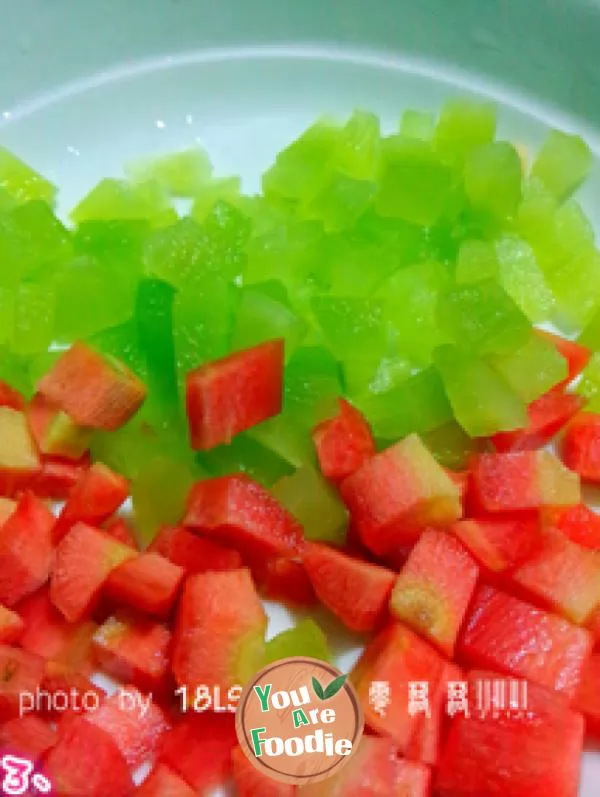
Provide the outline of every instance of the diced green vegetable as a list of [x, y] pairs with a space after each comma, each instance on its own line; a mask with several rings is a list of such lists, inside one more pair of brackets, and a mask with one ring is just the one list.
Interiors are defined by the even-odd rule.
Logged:
[[297, 623], [293, 628], [285, 630], [266, 643], [264, 665], [287, 658], [299, 656], [331, 661], [331, 656], [325, 635], [316, 623], [311, 619], [304, 619]]
[[531, 172], [533, 177], [540, 179], [552, 194], [560, 201], [564, 200], [578, 187], [588, 174], [592, 164], [592, 154], [588, 146], [581, 137], [554, 130], [548, 136], [533, 164]]
[[561, 356], [552, 342], [536, 334], [531, 334], [530, 338], [522, 347], [508, 355], [493, 355], [489, 361], [492, 366], [504, 379], [509, 386], [528, 404], [566, 378], [568, 370], [565, 358]]

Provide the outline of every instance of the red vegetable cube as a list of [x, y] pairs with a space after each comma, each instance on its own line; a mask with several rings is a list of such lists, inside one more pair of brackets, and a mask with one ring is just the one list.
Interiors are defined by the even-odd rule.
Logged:
[[24, 410], [25, 406], [25, 400], [22, 394], [13, 388], [4, 381], [0, 380], [0, 407], [8, 407], [20, 411]]
[[80, 716], [61, 726], [58, 742], [48, 755], [43, 768], [44, 773], [50, 780], [58, 797], [128, 797], [133, 787], [130, 771], [126, 761], [110, 734], [90, 722], [85, 717]]
[[104, 701], [98, 710], [90, 712], [86, 717], [87, 721], [106, 731], [111, 736], [130, 767], [135, 769], [154, 755], [162, 735], [169, 727], [162, 709], [153, 702], [152, 695], [145, 695], [130, 684], [115, 693]]
[[268, 419], [281, 411], [283, 388], [284, 343], [281, 338], [263, 343], [255, 347], [234, 353], [224, 358], [201, 366], [187, 374], [186, 401], [192, 447], [197, 450], [206, 450], [230, 441], [237, 434]]
[[390, 604], [392, 614], [424, 636], [448, 656], [452, 656], [460, 628], [464, 619], [478, 579], [479, 568], [467, 551], [456, 538], [446, 532], [426, 530], [417, 542], [395, 582]]
[[178, 684], [192, 690], [201, 685], [219, 686], [224, 693], [234, 685], [242, 684], [259, 669], [264, 653], [264, 637], [266, 626], [266, 617], [248, 570], [243, 569], [235, 571], [211, 572], [189, 577], [185, 584], [178, 610], [172, 662], [172, 669]]
[[297, 607], [303, 607], [314, 606], [318, 601], [310, 579], [302, 562], [284, 557], [275, 557], [266, 559], [256, 556], [254, 561], [248, 562], [254, 580], [261, 595], [268, 599], [280, 601], [289, 605]]
[[46, 582], [49, 576], [52, 561], [51, 531], [54, 521], [54, 517], [47, 507], [29, 491], [21, 497], [15, 510], [0, 528], [0, 601], [11, 607], [25, 596], [33, 592]]
[[41, 468], [39, 456], [24, 413], [5, 406], [0, 406], [0, 495], [12, 497], [28, 487]]
[[[570, 710], [563, 700], [535, 684], [528, 684], [527, 697], [527, 711], [513, 713], [509, 716], [502, 712], [496, 717], [491, 712], [486, 714], [474, 712], [468, 717], [457, 715], [452, 722], [440, 763], [435, 788], [440, 797], [537, 797], [575, 797], [578, 791], [580, 761], [583, 745], [583, 720], [580, 715]], [[471, 673], [469, 681], [472, 687], [478, 679], [499, 679], [494, 673]]]
[[[398, 623], [392, 623], [369, 643], [350, 676], [363, 708], [366, 723], [374, 732], [391, 738], [402, 753], [406, 753], [420, 725], [419, 715], [411, 716], [408, 711], [408, 682], [427, 682], [431, 695], [436, 690], [444, 674], [444, 660], [437, 651], [408, 628]], [[389, 684], [390, 692], [389, 705], [379, 708], [371, 698], [373, 683]]]
[[26, 415], [32, 434], [39, 449], [43, 454], [59, 456], [76, 460], [81, 458], [89, 448], [92, 434], [92, 430], [78, 425], [64, 412], [55, 406], [42, 394], [36, 393], [26, 406]]
[[[88, 713], [94, 710], [96, 706], [101, 704], [105, 697], [105, 691], [97, 686], [84, 674], [71, 666], [59, 662], [47, 661], [41, 686], [41, 692], [50, 695], [49, 699], [40, 697], [40, 710], [44, 713], [52, 715], [62, 723], [63, 719], [70, 718], [82, 713]], [[65, 708], [65, 694], [67, 698], [67, 703]]]
[[134, 415], [145, 399], [146, 389], [142, 382], [125, 366], [113, 359], [105, 358], [82, 342], [77, 342], [62, 354], [53, 367], [39, 382], [38, 391], [57, 407], [65, 412], [79, 425], [108, 430], [116, 430]]
[[231, 752], [237, 742], [234, 715], [230, 713], [219, 714], [207, 712], [196, 714], [185, 714], [175, 726], [163, 736], [159, 750], [159, 761], [167, 765], [177, 773], [198, 793], [206, 793], [213, 787], [221, 784], [228, 779], [231, 771]]
[[249, 760], [241, 748], [237, 745], [232, 751], [231, 756], [233, 771], [233, 777], [238, 797], [286, 797], [295, 797], [297, 789], [293, 785], [280, 782], [259, 771]]
[[600, 516], [583, 504], [579, 504], [566, 508], [549, 508], [544, 513], [543, 518], [546, 525], [558, 529], [573, 542], [590, 549], [595, 550], [600, 549]]
[[340, 482], [353, 473], [375, 454], [375, 443], [369, 426], [363, 415], [347, 401], [339, 399], [340, 410], [337, 416], [324, 421], [315, 427], [312, 435], [315, 446], [320, 467], [324, 476], [334, 482]]
[[492, 437], [492, 441], [497, 451], [502, 452], [532, 450], [544, 446], [585, 406], [585, 399], [577, 395], [558, 392], [554, 389], [539, 398], [530, 404], [527, 411], [529, 422], [526, 428], [512, 431], [500, 432]]
[[600, 554], [580, 546], [572, 542], [559, 532], [549, 531], [543, 535], [540, 547], [533, 555], [520, 565], [513, 575], [514, 581], [523, 587], [536, 598], [540, 600], [550, 609], [560, 613], [573, 623], [584, 624], [589, 620], [595, 608], [600, 607]]
[[544, 337], [554, 344], [558, 352], [567, 360], [568, 370], [568, 376], [565, 380], [554, 387], [554, 390], [559, 390], [574, 380], [583, 371], [591, 356], [591, 350], [581, 344], [543, 330], [536, 330], [536, 333]]
[[600, 484], [600, 415], [584, 412], [580, 412], [567, 427], [562, 442], [561, 450], [562, 458], [567, 467], [579, 474], [583, 481], [595, 484]]
[[585, 667], [582, 679], [581, 684], [574, 702], [574, 709], [583, 713], [586, 723], [586, 730], [588, 735], [600, 740], [600, 653], [596, 653], [590, 657]]
[[0, 605], [0, 645], [6, 645], [14, 643], [21, 637], [24, 627], [24, 623], [19, 614], [4, 606]]
[[429, 797], [431, 790], [431, 770], [423, 764], [399, 758], [392, 740], [364, 735], [360, 741], [357, 749], [346, 766], [332, 777], [325, 780], [300, 787], [298, 793], [300, 797], [376, 797], [380, 795], [406, 797]]
[[123, 518], [115, 517], [106, 523], [104, 528], [107, 534], [131, 548], [138, 549], [138, 544], [135, 538], [134, 533], [126, 521]]
[[298, 552], [303, 536], [302, 527], [288, 510], [272, 496], [267, 489], [242, 473], [197, 482], [190, 491], [184, 521], [185, 525], [216, 537], [220, 540], [255, 554], [292, 556]]
[[475, 457], [472, 466], [472, 485], [476, 504], [486, 512], [511, 512], [531, 510], [537, 510], [545, 506], [567, 506], [579, 503], [581, 496], [578, 476], [566, 469], [549, 451], [527, 451], [506, 454], [483, 454]]
[[351, 630], [362, 632], [370, 631], [379, 626], [387, 614], [389, 598], [396, 575], [390, 570], [347, 555], [326, 545], [315, 543], [306, 543], [303, 555], [304, 567], [319, 599]]
[[150, 552], [141, 554], [122, 563], [109, 574], [105, 587], [106, 595], [117, 603], [121, 603], [138, 610], [162, 617], [167, 616], [175, 604], [185, 574], [185, 570], [159, 554]]
[[220, 545], [212, 540], [204, 538], [190, 531], [182, 526], [162, 526], [158, 534], [149, 546], [148, 550], [163, 555], [176, 565], [183, 567], [188, 575], [200, 573], [212, 570], [218, 571], [223, 570], [239, 569], [242, 565], [242, 558], [238, 551]]
[[171, 639], [171, 633], [165, 625], [142, 617], [137, 617], [125, 612], [120, 612], [105, 621], [98, 629], [93, 639], [95, 657], [103, 670], [122, 682], [131, 682], [144, 691], [161, 694], [167, 685]]
[[523, 519], [510, 519], [479, 518], [458, 521], [452, 525], [450, 530], [461, 542], [480, 565], [490, 571], [499, 573], [512, 569], [529, 556], [539, 543], [540, 532], [537, 520]]
[[412, 435], [373, 457], [341, 484], [342, 495], [351, 513], [352, 519], [364, 545], [376, 554], [384, 554], [398, 547], [413, 543], [425, 527], [445, 526], [459, 518], [462, 513], [459, 489], [453, 482], [416, 435]]
[[495, 670], [526, 679], [561, 693], [571, 700], [574, 696], [580, 684], [584, 667], [592, 647], [592, 638], [586, 630], [572, 625], [565, 620], [493, 588], [483, 586], [478, 592], [462, 636], [462, 655], [472, 666]]
[[96, 624], [90, 621], [76, 624], [68, 622], [51, 601], [48, 588], [44, 587], [22, 601], [18, 606], [18, 610], [24, 623], [24, 629], [20, 644], [24, 649], [57, 663], [62, 663], [78, 670], [84, 670], [89, 665], [92, 637], [96, 629]]
[[75, 523], [80, 522], [98, 526], [115, 512], [127, 498], [129, 494], [129, 486], [127, 480], [122, 476], [114, 472], [101, 462], [95, 462], [90, 469], [84, 472], [80, 480], [72, 491], [57, 520], [53, 532], [55, 542], [60, 541], [65, 534]]
[[35, 695], [37, 689], [41, 684], [44, 672], [44, 662], [42, 658], [33, 654], [15, 647], [4, 645], [0, 647], [0, 722], [17, 717], [20, 712], [20, 702], [23, 695]]
[[34, 762], [38, 761], [42, 756], [56, 744], [57, 734], [48, 722], [34, 715], [26, 715], [5, 722], [0, 727], [0, 750], [2, 754], [9, 754], [27, 758]]
[[139, 797], [195, 797], [196, 793], [176, 772], [166, 765], [162, 764], [158, 764], [152, 771], [143, 783], [135, 792]]
[[83, 523], [76, 523], [60, 542], [55, 552], [55, 563], [51, 579], [50, 593], [52, 602], [70, 622], [77, 622], [90, 615], [97, 604], [101, 590], [111, 571], [127, 559], [135, 557], [136, 552], [115, 540], [105, 533]]
[[41, 470], [33, 478], [29, 485], [29, 489], [40, 498], [59, 501], [66, 501], [75, 487], [80, 481], [84, 473], [90, 468], [90, 460], [89, 455], [85, 455], [79, 460], [71, 460], [60, 457], [44, 456], [41, 461]]

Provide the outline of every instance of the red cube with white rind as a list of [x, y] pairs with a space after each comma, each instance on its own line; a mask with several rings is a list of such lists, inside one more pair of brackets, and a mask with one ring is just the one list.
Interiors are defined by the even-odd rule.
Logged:
[[224, 694], [232, 687], [246, 682], [260, 667], [264, 654], [264, 638], [267, 620], [248, 569], [241, 569], [236, 571], [208, 572], [187, 578], [178, 608], [172, 658], [172, 671], [179, 686], [186, 686], [192, 693], [198, 686], [219, 686]]
[[10, 607], [26, 596], [34, 592], [48, 580], [52, 563], [52, 555], [51, 532], [54, 521], [54, 517], [46, 505], [28, 491], [19, 499], [16, 509], [0, 527], [0, 601]]
[[0, 680], [0, 723], [18, 716], [21, 711], [23, 698], [34, 696], [42, 681], [44, 673], [44, 660], [39, 656], [19, 648], [6, 645], [1, 645], [0, 650], [0, 672], [2, 676]]
[[174, 607], [185, 575], [185, 570], [159, 554], [150, 552], [143, 552], [136, 557], [125, 561], [109, 574], [104, 589], [106, 595], [114, 602], [160, 617], [166, 617]]
[[17, 717], [4, 723], [0, 727], [0, 754], [9, 754], [28, 758], [35, 763], [56, 744], [57, 734], [48, 721], [32, 714], [28, 714], [22, 717]]
[[188, 576], [211, 570], [215, 571], [237, 569], [242, 568], [242, 557], [235, 549], [220, 545], [215, 541], [203, 537], [182, 526], [162, 526], [147, 550], [158, 553], [169, 559], [173, 563], [184, 568]]
[[587, 412], [581, 412], [570, 422], [565, 431], [561, 444], [561, 456], [567, 467], [579, 474], [583, 481], [592, 484], [600, 484], [600, 415]]
[[[392, 622], [373, 639], [368, 644], [350, 676], [362, 706], [367, 726], [377, 734], [391, 738], [402, 754], [406, 754], [416, 734], [421, 732], [419, 713], [409, 714], [409, 683], [427, 683], [429, 695], [433, 695], [445, 674], [445, 660], [436, 649], [401, 623]], [[374, 689], [379, 686], [385, 690], [381, 695], [374, 694]]]
[[[528, 684], [526, 710], [507, 713], [480, 712], [472, 709], [469, 718], [460, 713], [452, 721], [447, 740], [444, 746], [434, 787], [439, 797], [543, 797], [577, 797], [581, 757], [583, 750], [583, 718], [569, 708], [561, 697], [535, 684]], [[509, 686], [497, 673], [483, 672], [471, 672], [469, 678], [469, 691], [473, 692], [477, 681], [491, 680]]]
[[101, 462], [96, 462], [85, 472], [70, 494], [56, 521], [53, 531], [54, 542], [60, 541], [66, 533], [75, 523], [80, 522], [95, 526], [100, 524], [110, 517], [123, 503], [129, 495], [129, 485], [127, 479], [113, 471]]
[[235, 435], [258, 424], [279, 413], [282, 407], [283, 387], [284, 343], [283, 339], [276, 339], [258, 345], [252, 348], [236, 352], [224, 358], [206, 364], [188, 373], [186, 383], [186, 405], [192, 447], [196, 450], [207, 450], [224, 443], [229, 443]]
[[460, 628], [463, 622], [479, 576], [479, 567], [461, 543], [454, 537], [446, 532], [431, 530], [425, 530], [415, 545], [395, 582], [390, 601], [391, 613], [426, 638], [446, 655], [452, 657]]
[[122, 682], [134, 684], [143, 691], [163, 695], [168, 682], [172, 634], [169, 629], [163, 624], [144, 617], [140, 617], [121, 610], [115, 615], [108, 618], [97, 630], [93, 639], [93, 648], [96, 661], [105, 672]]
[[450, 526], [450, 530], [461, 542], [481, 567], [494, 573], [508, 572], [526, 559], [539, 544], [540, 534], [538, 519], [522, 518], [485, 517], [460, 520]]
[[317, 543], [306, 543], [303, 554], [303, 560], [306, 571], [318, 597], [349, 629], [359, 632], [371, 631], [379, 625], [387, 614], [387, 607], [395, 576], [391, 570], [347, 555], [328, 546]]
[[344, 399], [339, 399], [339, 413], [333, 418], [327, 419], [316, 426], [312, 434], [321, 471], [326, 478], [334, 482], [339, 483], [356, 471], [366, 461], [375, 454], [375, 444], [371, 430], [363, 414]]
[[250, 554], [294, 556], [298, 553], [303, 539], [302, 527], [292, 514], [264, 487], [244, 474], [239, 474], [198, 481], [190, 490], [183, 522], [185, 526], [193, 528], [226, 544], [230, 544]]
[[100, 597], [101, 590], [111, 571], [127, 559], [135, 557], [137, 552], [114, 539], [104, 532], [84, 523], [76, 523], [56, 547], [55, 562], [51, 578], [50, 589], [51, 600], [68, 621], [77, 622], [91, 615]]
[[561, 462], [548, 451], [541, 450], [499, 454], [482, 454], [474, 457], [471, 467], [471, 483], [474, 502], [485, 513], [536, 511], [547, 506], [568, 506], [579, 503], [581, 499], [580, 481], [577, 475], [563, 466]]
[[584, 504], [578, 504], [571, 507], [563, 508], [550, 508], [544, 511], [542, 518], [544, 526], [558, 529], [571, 541], [592, 550], [600, 550], [600, 516]]
[[142, 382], [123, 364], [109, 357], [104, 357], [84, 343], [77, 341], [61, 355], [49, 372], [44, 375], [37, 386], [38, 391], [55, 406], [63, 411], [81, 426], [114, 431], [132, 417], [146, 398], [146, 389]]
[[382, 555], [401, 547], [414, 543], [425, 527], [443, 527], [458, 519], [462, 514], [460, 490], [424, 445], [417, 435], [410, 436], [373, 457], [341, 484], [341, 491], [362, 542], [373, 553]]
[[512, 575], [514, 581], [551, 610], [563, 615], [567, 619], [575, 624], [584, 625], [589, 621], [595, 609], [600, 606], [600, 554], [571, 542], [561, 532], [549, 530], [542, 535], [539, 547], [531, 556], [518, 567]]
[[573, 625], [559, 617], [493, 588], [485, 586], [479, 589], [472, 605], [470, 615], [461, 636], [460, 650], [463, 659], [473, 666], [494, 670], [528, 680], [560, 693], [570, 700], [574, 698], [581, 682], [584, 668], [592, 648], [592, 639], [588, 631]]

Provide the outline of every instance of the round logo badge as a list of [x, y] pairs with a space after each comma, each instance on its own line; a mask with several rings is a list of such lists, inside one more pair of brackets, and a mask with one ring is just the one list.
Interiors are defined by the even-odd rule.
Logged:
[[362, 735], [364, 722], [361, 707], [355, 692], [347, 677], [325, 662], [313, 658], [294, 657], [273, 663], [258, 673], [244, 689], [236, 714], [236, 730], [241, 747], [254, 766], [264, 774], [282, 782], [294, 784], [306, 784], [333, 776], [346, 764], [356, 749]]

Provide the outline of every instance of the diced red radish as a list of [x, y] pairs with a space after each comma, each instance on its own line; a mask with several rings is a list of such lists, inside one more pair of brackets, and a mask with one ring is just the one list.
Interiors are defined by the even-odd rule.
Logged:
[[78, 460], [87, 452], [91, 441], [92, 430], [78, 425], [64, 412], [55, 406], [44, 396], [37, 392], [28, 403], [25, 411], [31, 432], [40, 451], [44, 454], [64, 457], [70, 459]]
[[295, 786], [278, 781], [261, 772], [252, 764], [239, 746], [232, 750], [231, 756], [233, 772], [233, 778], [238, 797], [286, 797], [294, 797], [296, 790]]
[[239, 569], [242, 565], [242, 558], [238, 551], [218, 544], [212, 540], [204, 538], [190, 531], [182, 526], [162, 526], [158, 534], [147, 549], [156, 552], [168, 558], [171, 562], [184, 568], [188, 576], [212, 570], [217, 571]]
[[574, 380], [584, 369], [588, 362], [592, 353], [590, 349], [576, 342], [564, 338], [544, 330], [536, 330], [537, 334], [542, 336], [554, 344], [559, 353], [567, 360], [568, 370], [568, 376], [565, 380], [554, 387], [554, 390], [558, 390], [564, 387]]
[[[580, 761], [583, 745], [583, 720], [580, 715], [570, 710], [561, 698], [534, 684], [528, 684], [526, 710], [508, 715], [501, 710], [496, 717], [491, 711], [487, 713], [471, 712], [471, 716], [457, 715], [452, 722], [447, 742], [444, 747], [434, 788], [441, 797], [543, 797], [575, 797], [578, 791]], [[470, 673], [469, 684], [473, 689], [477, 681], [494, 680], [508, 687], [495, 673]]]
[[362, 413], [345, 400], [340, 398], [339, 403], [340, 409], [338, 415], [321, 423], [315, 427], [312, 435], [316, 450], [320, 468], [325, 477], [334, 482], [339, 483], [356, 471], [375, 454], [375, 443], [369, 426]]
[[42, 499], [61, 501], [66, 501], [74, 489], [90, 466], [90, 460], [89, 455], [84, 455], [80, 460], [74, 461], [59, 457], [42, 457], [41, 471], [34, 477], [29, 486], [32, 492]]
[[22, 394], [13, 388], [4, 381], [0, 380], [0, 407], [8, 407], [20, 411], [24, 410], [25, 406], [25, 400]]
[[224, 783], [229, 777], [231, 770], [231, 752], [237, 742], [234, 715], [230, 713], [192, 713], [184, 715], [180, 721], [161, 738], [158, 760], [167, 765], [180, 775], [197, 793], [208, 793], [211, 788]]
[[54, 522], [54, 517], [47, 507], [31, 493], [27, 491], [19, 500], [15, 510], [0, 528], [0, 601], [10, 607], [43, 585], [48, 579], [52, 562], [51, 530]]
[[548, 508], [543, 515], [543, 521], [547, 526], [556, 528], [573, 542], [593, 550], [600, 550], [600, 516], [583, 504], [578, 504], [567, 508]]
[[566, 620], [537, 608], [528, 603], [489, 587], [482, 587], [477, 594], [468, 620], [462, 635], [461, 648], [465, 660], [472, 666], [495, 670], [528, 680], [559, 692], [569, 699], [573, 698], [579, 688], [584, 667], [592, 647], [592, 640], [588, 631], [570, 624]]
[[479, 576], [479, 568], [462, 544], [454, 537], [446, 532], [425, 530], [416, 544], [395, 582], [391, 597], [390, 608], [393, 615], [424, 636], [448, 656], [452, 656], [460, 628], [463, 622]]
[[351, 557], [326, 545], [315, 543], [306, 543], [303, 555], [304, 567], [319, 599], [350, 629], [359, 632], [371, 631], [379, 625], [387, 615], [388, 603], [395, 577], [394, 573], [386, 568]]
[[165, 625], [143, 617], [138, 617], [125, 612], [121, 612], [107, 619], [98, 629], [94, 637], [93, 642], [95, 656], [101, 668], [116, 679], [126, 683], [131, 682], [143, 691], [159, 694], [164, 693], [168, 677], [171, 640], [171, 633]]
[[68, 622], [51, 601], [48, 588], [44, 587], [22, 601], [18, 606], [18, 610], [24, 623], [24, 629], [20, 644], [24, 649], [55, 662], [66, 664], [75, 669], [82, 670], [89, 664], [92, 637], [96, 629], [96, 624], [90, 621], [76, 624]]
[[261, 595], [267, 599], [280, 601], [294, 607], [310, 607], [317, 603], [317, 597], [303, 563], [299, 561], [283, 557], [276, 557], [265, 559], [260, 556], [247, 563], [251, 570], [253, 578]]
[[140, 553], [137, 557], [124, 562], [111, 572], [106, 582], [105, 593], [113, 601], [159, 617], [166, 617], [174, 607], [185, 573], [184, 569], [174, 564], [158, 553]]
[[78, 717], [61, 727], [57, 744], [50, 751], [43, 767], [44, 774], [49, 778], [58, 797], [129, 797], [133, 787], [130, 771], [126, 761], [110, 734], [90, 722], [84, 716]]
[[57, 520], [53, 532], [55, 542], [60, 541], [65, 534], [75, 523], [80, 522], [92, 525], [99, 525], [112, 515], [121, 505], [129, 495], [129, 484], [124, 477], [114, 472], [102, 463], [96, 462], [83, 474], [81, 479], [72, 491]]
[[498, 573], [510, 570], [528, 557], [539, 543], [540, 532], [538, 521], [529, 519], [510, 519], [479, 518], [458, 521], [450, 526], [451, 531], [469, 551], [479, 564], [487, 570]]
[[502, 452], [532, 450], [543, 446], [552, 440], [565, 425], [584, 407], [586, 402], [584, 398], [578, 395], [558, 392], [554, 389], [539, 398], [530, 404], [527, 411], [529, 422], [528, 426], [523, 429], [498, 433], [492, 437], [492, 441], [497, 451]]
[[234, 353], [222, 359], [208, 363], [188, 373], [186, 389], [186, 402], [192, 448], [198, 450], [207, 450], [224, 443], [229, 443], [235, 435], [260, 423], [281, 412], [283, 390], [284, 341], [278, 339], [263, 343], [255, 347]]
[[[428, 683], [432, 695], [443, 678], [444, 661], [441, 655], [430, 645], [404, 625], [393, 622], [369, 643], [351, 675], [351, 679], [355, 687], [363, 709], [366, 724], [377, 733], [392, 738], [402, 753], [406, 752], [419, 728], [419, 715], [411, 716], [408, 711], [408, 682]], [[373, 684], [389, 686], [390, 694], [389, 705], [379, 706], [372, 698]]]
[[587, 735], [592, 737], [597, 740], [600, 739], [600, 653], [596, 653], [590, 657], [585, 667], [580, 687], [573, 705], [575, 709], [583, 714], [585, 719]]
[[328, 779], [302, 786], [298, 790], [299, 797], [376, 797], [380, 795], [406, 797], [428, 797], [431, 793], [431, 770], [423, 764], [399, 758], [392, 740], [364, 735], [348, 764]]
[[368, 461], [341, 485], [342, 495], [351, 513], [353, 521], [364, 545], [376, 554], [384, 554], [395, 548], [414, 542], [425, 527], [430, 526], [435, 527], [447, 525], [460, 517], [462, 513], [459, 491], [457, 487], [423, 444], [417, 435], [411, 435]]
[[600, 415], [587, 412], [581, 412], [573, 419], [567, 427], [561, 445], [561, 452], [562, 458], [567, 467], [579, 474], [583, 481], [594, 484], [600, 484]]
[[115, 540], [105, 533], [83, 523], [76, 523], [58, 545], [55, 555], [55, 563], [51, 579], [50, 593], [52, 602], [70, 622], [80, 621], [91, 614], [97, 603], [102, 588], [110, 572], [123, 562], [136, 556], [136, 552]]
[[0, 406], [0, 496], [13, 497], [29, 486], [41, 469], [40, 459], [24, 413], [5, 406]]
[[248, 570], [242, 569], [236, 571], [210, 572], [189, 577], [185, 584], [178, 610], [172, 661], [172, 668], [178, 685], [187, 687], [191, 692], [201, 685], [219, 686], [225, 693], [233, 686], [244, 683], [258, 669], [264, 654], [264, 637], [266, 626], [266, 617]]
[[114, 517], [105, 524], [104, 529], [110, 536], [128, 546], [135, 549], [139, 547], [133, 531], [125, 520], [119, 517]]
[[168, 723], [162, 710], [153, 700], [151, 695], [145, 695], [131, 685], [127, 685], [106, 699], [98, 710], [89, 713], [86, 717], [87, 721], [104, 730], [111, 736], [127, 762], [132, 769], [136, 769], [153, 756], [163, 733], [168, 729]]
[[37, 689], [41, 684], [44, 672], [44, 661], [41, 657], [15, 647], [4, 645], [0, 647], [0, 723], [20, 715], [20, 703], [23, 696], [35, 695]]
[[566, 469], [557, 458], [547, 451], [528, 451], [506, 454], [483, 454], [475, 457], [472, 464], [472, 483], [475, 501], [486, 512], [510, 512], [538, 510], [545, 506], [567, 506], [579, 503], [581, 499], [580, 484], [577, 475]]
[[62, 354], [49, 372], [42, 377], [37, 388], [47, 399], [70, 416], [80, 426], [109, 430], [117, 429], [133, 416], [145, 399], [146, 389], [142, 382], [127, 368], [116, 360], [103, 357], [84, 343], [78, 341]]
[[139, 797], [194, 797], [197, 793], [172, 769], [164, 764], [158, 764], [144, 781], [142, 785], [138, 787], [135, 793]]
[[562, 533], [555, 531], [547, 531], [543, 536], [539, 549], [516, 569], [513, 575], [513, 580], [550, 609], [559, 613], [572, 622], [578, 624], [585, 624], [590, 618], [595, 608], [600, 607], [600, 554], [580, 546], [567, 539]]
[[8, 754], [26, 758], [32, 761], [36, 762], [57, 743], [57, 733], [48, 722], [34, 715], [28, 715], [18, 717], [0, 725], [0, 754]]
[[303, 537], [302, 527], [294, 517], [262, 486], [244, 474], [236, 474], [197, 482], [191, 489], [184, 518], [184, 525], [197, 529], [218, 539], [257, 554], [291, 556], [298, 553]]
[[24, 623], [19, 614], [4, 606], [0, 605], [0, 645], [9, 645], [15, 643], [22, 635], [24, 628]]

